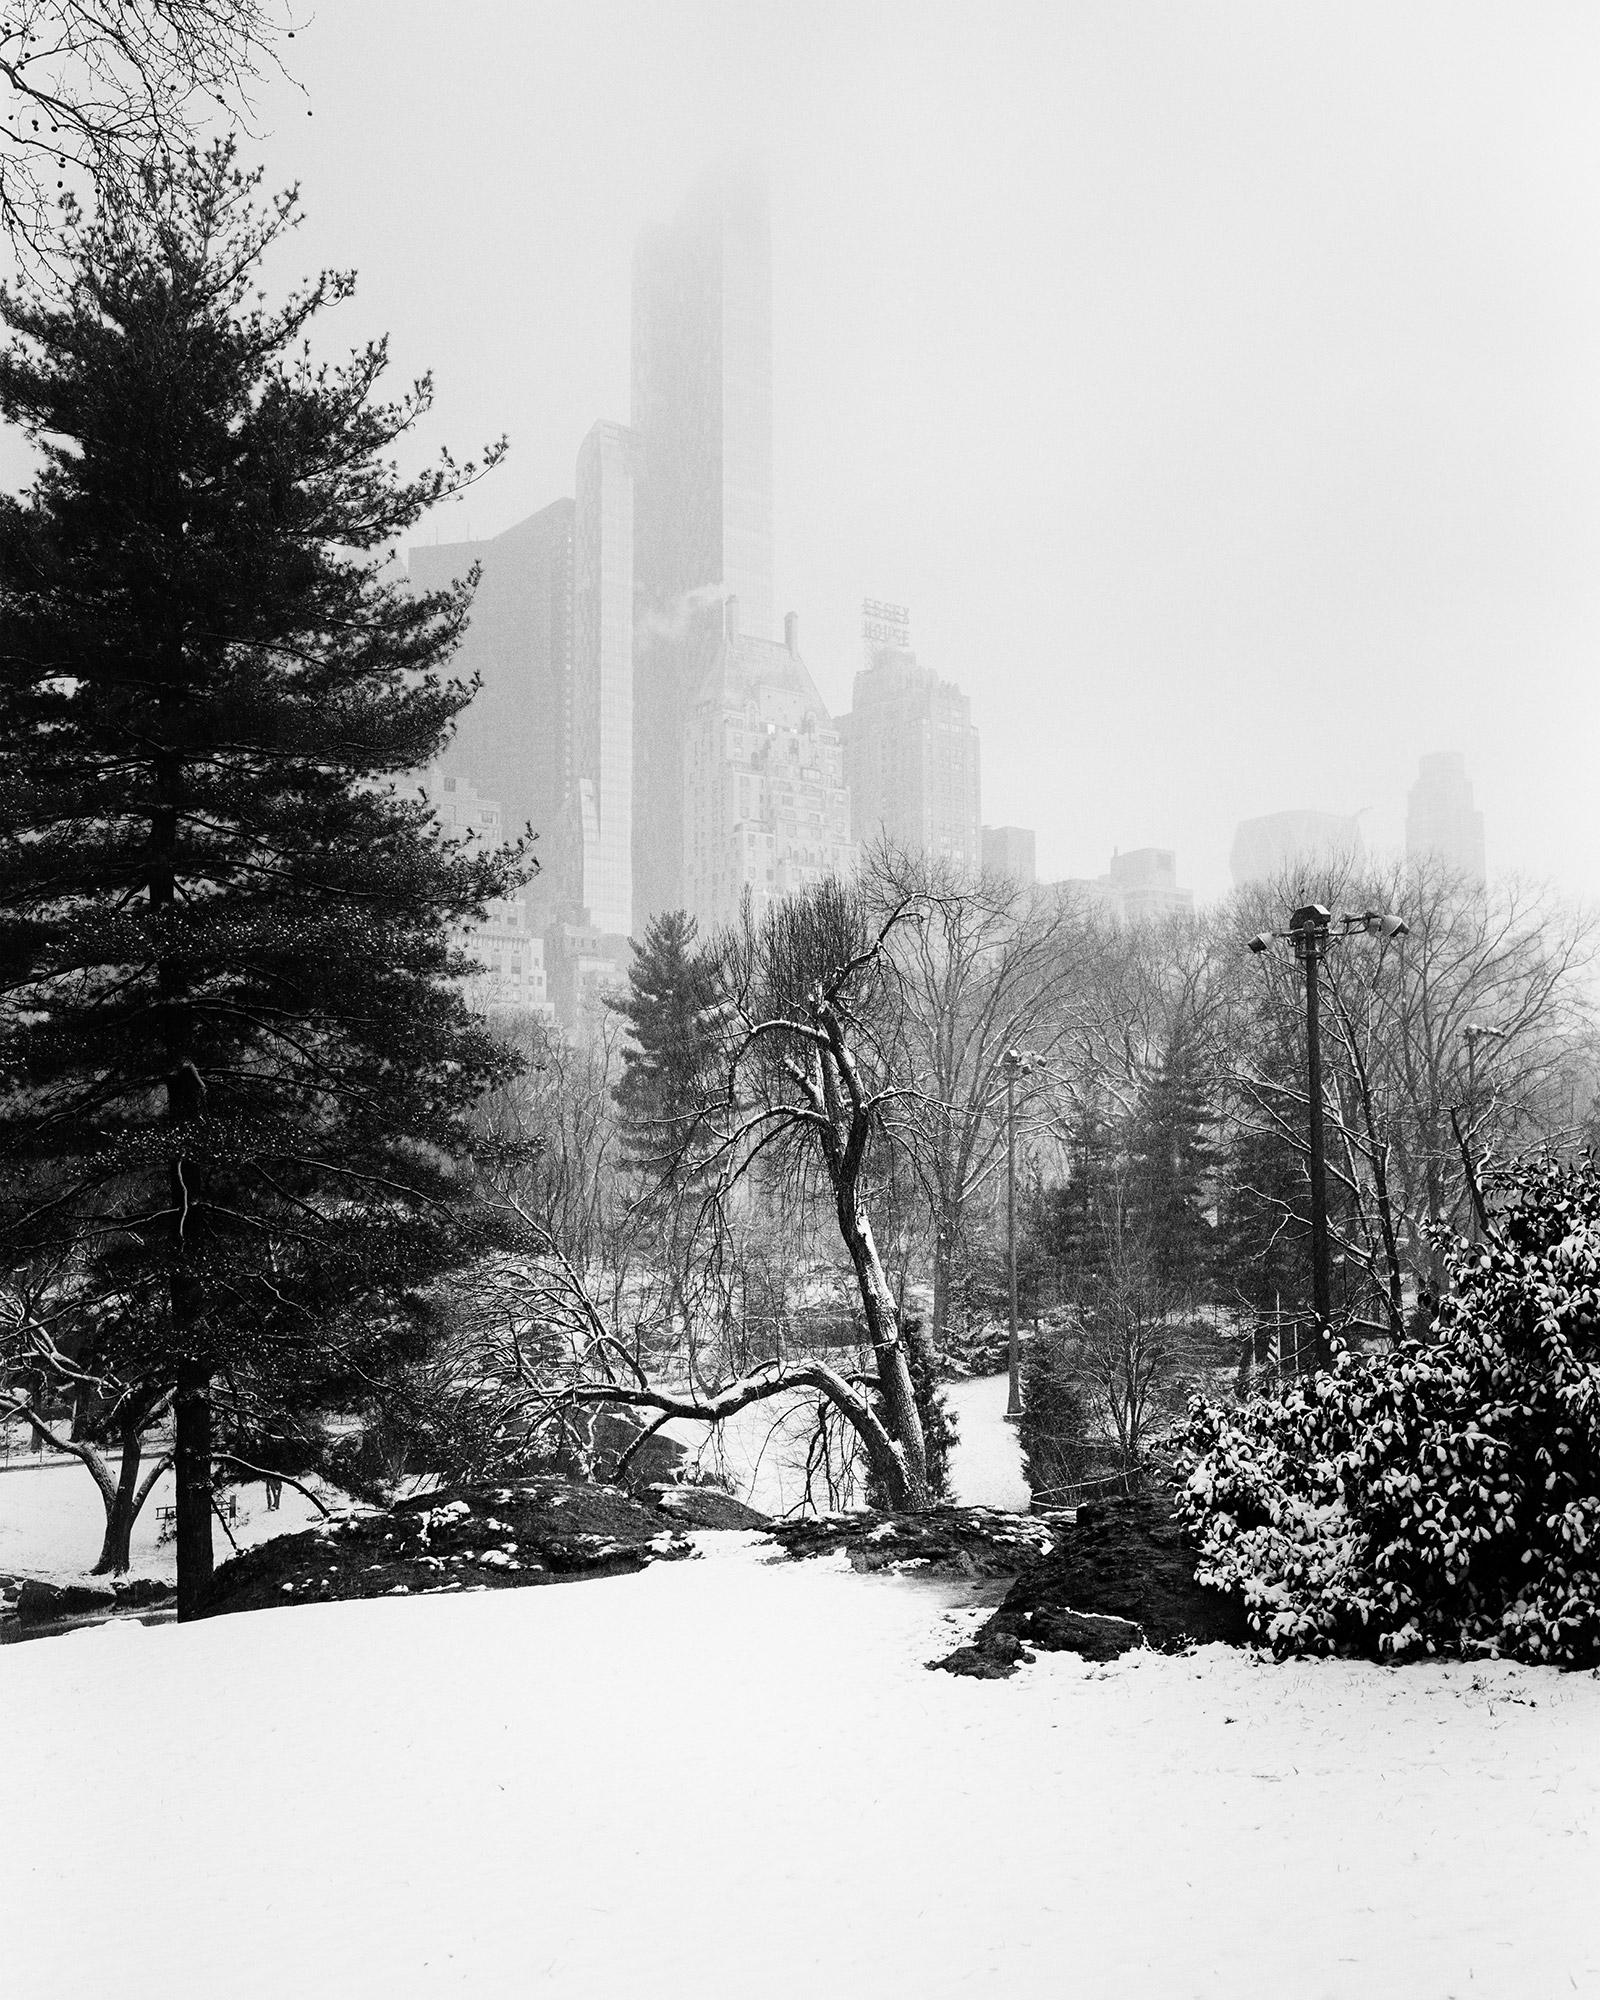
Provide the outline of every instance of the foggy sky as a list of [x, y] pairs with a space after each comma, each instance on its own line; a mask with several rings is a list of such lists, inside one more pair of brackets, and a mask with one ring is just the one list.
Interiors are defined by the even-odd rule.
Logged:
[[578, 441], [596, 417], [627, 421], [631, 242], [721, 154], [756, 149], [773, 192], [776, 606], [799, 612], [801, 648], [829, 705], [848, 707], [864, 593], [909, 603], [918, 656], [964, 686], [982, 735], [984, 819], [1035, 826], [1042, 875], [1102, 873], [1114, 846], [1166, 845], [1201, 898], [1223, 891], [1235, 820], [1295, 805], [1358, 812], [1371, 845], [1397, 845], [1419, 755], [1460, 748], [1487, 820], [1489, 862], [1600, 892], [1600, 695], [1600, 8], [1581, 5], [996, 4], [528, 4], [528, 0], [327, 0], [285, 51], [299, 85], [263, 90], [257, 121], [270, 184], [300, 180], [307, 220], [279, 271], [354, 264], [363, 283], [322, 344], [389, 329], [399, 377], [433, 368], [439, 397], [427, 438], [465, 450], [506, 430], [513, 451], [493, 480], [441, 513], [439, 539], [494, 533], [571, 489]]

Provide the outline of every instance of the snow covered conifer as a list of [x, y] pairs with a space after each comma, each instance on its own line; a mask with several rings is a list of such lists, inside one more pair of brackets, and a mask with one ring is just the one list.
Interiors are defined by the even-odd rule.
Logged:
[[28, 286], [0, 302], [13, 342], [0, 361], [0, 411], [36, 444], [43, 466], [25, 498], [0, 503], [0, 1250], [13, 1266], [57, 1262], [87, 1374], [150, 1384], [176, 1402], [180, 1616], [199, 1610], [211, 1567], [213, 1410], [283, 1406], [372, 1374], [417, 1325], [419, 1287], [469, 1251], [469, 1110], [510, 1060], [464, 1010], [449, 933], [521, 872], [517, 853], [468, 857], [386, 781], [436, 756], [472, 689], [441, 674], [469, 611], [469, 588], [415, 597], [383, 572], [383, 551], [472, 466], [402, 480], [387, 456], [429, 403], [426, 379], [394, 405], [374, 399], [387, 356], [380, 340], [331, 369], [309, 359], [307, 323], [353, 289], [349, 276], [327, 272], [270, 308], [259, 290], [261, 260], [293, 224], [292, 195], [263, 206], [225, 144], [147, 179], [143, 196], [74, 225], [60, 291]]

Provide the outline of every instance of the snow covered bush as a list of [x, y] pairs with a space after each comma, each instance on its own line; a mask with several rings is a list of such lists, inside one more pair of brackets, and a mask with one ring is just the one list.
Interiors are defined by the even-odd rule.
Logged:
[[1600, 1176], [1592, 1158], [1573, 1166], [1548, 1162], [1518, 1171], [1486, 1242], [1445, 1244], [1450, 1286], [1429, 1325], [1382, 1356], [1341, 1353], [1333, 1370], [1236, 1409], [1195, 1400], [1182, 1436], [1180, 1508], [1201, 1549], [1200, 1580], [1241, 1593], [1252, 1627], [1280, 1653], [1352, 1651], [1396, 1659], [1420, 1652], [1494, 1652], [1564, 1666], [1600, 1665]]

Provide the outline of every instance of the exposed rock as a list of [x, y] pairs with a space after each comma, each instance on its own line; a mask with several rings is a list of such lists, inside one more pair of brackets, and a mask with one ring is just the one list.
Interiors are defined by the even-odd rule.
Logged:
[[23, 1623], [45, 1623], [112, 1608], [117, 1601], [114, 1587], [107, 1585], [80, 1583], [59, 1585], [29, 1578], [23, 1582], [15, 1607], [16, 1614]]
[[765, 1530], [773, 1526], [770, 1517], [716, 1487], [656, 1483], [649, 1490], [660, 1510], [689, 1527], [711, 1530]]
[[939, 1506], [917, 1514], [862, 1513], [833, 1515], [776, 1523], [772, 1536], [790, 1557], [819, 1556], [843, 1550], [852, 1566], [862, 1572], [914, 1568], [930, 1573], [976, 1578], [1013, 1576], [1052, 1547], [1052, 1527], [1030, 1516], [988, 1509]]
[[[1172, 1651], [1191, 1643], [1247, 1643], [1249, 1636], [1240, 1602], [1195, 1581], [1192, 1552], [1164, 1495], [1157, 1494], [1082, 1505], [1073, 1524], [1055, 1521], [1056, 1547], [1021, 1572], [995, 1613], [970, 1644], [940, 1663], [953, 1672], [1003, 1678], [1032, 1649], [1069, 1650], [1093, 1660], [1114, 1659], [1139, 1644]], [[974, 1653], [989, 1664], [979, 1667], [967, 1658]]]
[[137, 1608], [170, 1600], [175, 1594], [175, 1586], [161, 1579], [148, 1577], [118, 1579], [113, 1585], [118, 1607]]
[[630, 1573], [659, 1560], [691, 1556], [695, 1548], [677, 1525], [619, 1490], [551, 1475], [510, 1484], [454, 1488], [411, 1498], [388, 1509], [355, 1510], [301, 1534], [275, 1537], [218, 1568], [212, 1580], [204, 1616], [285, 1605], [399, 1594], [539, 1586], [582, 1578]]

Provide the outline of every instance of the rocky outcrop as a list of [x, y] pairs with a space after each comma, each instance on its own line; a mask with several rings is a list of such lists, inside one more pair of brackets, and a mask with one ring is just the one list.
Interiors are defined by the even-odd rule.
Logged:
[[1168, 1651], [1203, 1642], [1246, 1643], [1249, 1637], [1241, 1603], [1195, 1581], [1192, 1551], [1165, 1495], [1155, 1494], [1082, 1505], [1074, 1521], [1057, 1523], [1055, 1547], [1020, 1573], [1000, 1606], [969, 1644], [937, 1664], [952, 1672], [988, 1678], [1006, 1677], [1039, 1651], [1069, 1650], [1091, 1660], [1109, 1660], [1141, 1644]]

